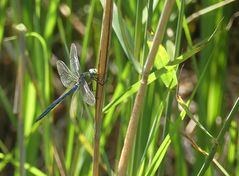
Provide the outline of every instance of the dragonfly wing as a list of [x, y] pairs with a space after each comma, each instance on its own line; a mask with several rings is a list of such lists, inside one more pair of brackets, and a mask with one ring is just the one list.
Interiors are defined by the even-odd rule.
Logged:
[[74, 74], [78, 76], [79, 78], [80, 74], [79, 76], [80, 69], [80, 66], [77, 54], [77, 49], [75, 44], [73, 43], [71, 44], [70, 53], [70, 68], [73, 73]]
[[69, 87], [70, 85], [75, 84], [78, 80], [79, 79], [75, 76], [73, 74], [65, 64], [64, 62], [59, 60], [56, 64], [57, 64], [57, 69], [62, 83], [65, 87]]
[[70, 117], [74, 117], [72, 118], [76, 117], [77, 113], [78, 113], [78, 109], [79, 109], [78, 105], [79, 91], [78, 91], [74, 92], [74, 93], [71, 100], [70, 109]]
[[81, 94], [83, 98], [83, 99], [86, 103], [90, 105], [94, 105], [95, 103], [95, 97], [91, 90], [90, 89], [86, 81], [84, 80], [82, 80], [81, 83], [81, 92], [82, 92]]

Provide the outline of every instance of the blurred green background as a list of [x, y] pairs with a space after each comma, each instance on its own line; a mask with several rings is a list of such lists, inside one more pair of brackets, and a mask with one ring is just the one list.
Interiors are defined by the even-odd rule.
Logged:
[[[30, 1], [0, 0], [0, 175], [92, 175], [93, 140], [94, 130], [94, 107], [89, 107], [81, 101], [71, 105], [71, 95], [67, 98], [39, 123], [33, 125], [34, 120], [44, 111], [46, 107], [63, 93], [65, 89], [60, 81], [56, 68], [56, 60], [62, 60], [69, 66], [69, 48], [72, 42], [76, 44], [79, 54], [79, 58], [82, 72], [97, 66], [100, 41], [103, 7], [101, 1], [41, 0]], [[206, 135], [205, 131], [216, 137], [221, 129], [226, 117], [239, 94], [239, 41], [238, 18], [239, 2], [231, 0], [220, 1], [216, 0], [186, 1], [184, 8], [180, 8], [182, 1], [177, 0], [168, 23], [162, 45], [159, 49], [154, 67], [151, 74], [132, 154], [129, 164], [127, 175], [196, 175], [205, 161], [205, 155], [202, 151], [210, 152], [211, 147], [214, 143], [214, 139]], [[139, 86], [140, 72], [145, 60], [162, 11], [164, 1], [152, 0], [119, 1], [114, 1], [111, 44], [109, 52], [108, 75], [105, 85], [105, 102], [101, 132], [100, 157], [100, 175], [113, 175], [116, 171], [135, 96]], [[205, 175], [239, 175], [238, 130], [238, 114], [234, 118], [224, 137], [223, 144], [219, 145], [215, 158], [219, 164], [211, 164]], [[185, 101], [190, 100], [189, 111], [194, 114], [205, 129], [204, 131], [187, 116], [181, 114], [175, 98], [177, 92]], [[184, 68], [179, 65], [181, 61], [169, 67], [168, 63], [174, 60], [180, 56], [185, 56]], [[218, 27], [209, 43], [203, 43], [203, 47], [196, 52], [197, 44], [207, 39], [214, 31]], [[71, 106], [75, 106], [77, 111], [71, 114]], [[190, 18], [195, 12], [198, 16], [194, 19]], [[95, 93], [95, 82], [92, 87]]]

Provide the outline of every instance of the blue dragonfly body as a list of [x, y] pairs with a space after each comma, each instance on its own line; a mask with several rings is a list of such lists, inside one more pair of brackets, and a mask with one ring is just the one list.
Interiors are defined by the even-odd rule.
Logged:
[[57, 69], [60, 76], [61, 81], [65, 87], [69, 87], [72, 86], [72, 88], [57, 99], [50, 105], [49, 105], [43, 113], [39, 116], [37, 118], [35, 121], [36, 122], [40, 120], [44, 117], [57, 105], [66, 97], [71, 94], [75, 92], [79, 89], [81, 90], [81, 95], [86, 103], [90, 105], [94, 105], [95, 103], [95, 98], [86, 81], [87, 78], [90, 78], [90, 80], [96, 79], [97, 71], [96, 69], [90, 69], [88, 70], [90, 71], [79, 74], [80, 69], [79, 60], [78, 61], [77, 50], [75, 44], [71, 44], [70, 55], [70, 69], [67, 67], [63, 61], [57, 61]]

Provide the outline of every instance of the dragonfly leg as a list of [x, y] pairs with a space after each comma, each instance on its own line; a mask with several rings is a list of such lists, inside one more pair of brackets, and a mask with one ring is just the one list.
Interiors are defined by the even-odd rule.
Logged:
[[105, 84], [106, 80], [100, 79], [96, 77], [93, 79], [99, 84], [102, 86]]

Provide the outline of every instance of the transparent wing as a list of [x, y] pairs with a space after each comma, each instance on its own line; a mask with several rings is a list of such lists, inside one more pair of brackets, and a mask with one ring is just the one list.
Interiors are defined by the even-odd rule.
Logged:
[[70, 117], [74, 117], [72, 118], [76, 117], [77, 114], [79, 109], [78, 102], [79, 94], [80, 92], [79, 91], [75, 91], [73, 95], [71, 100], [70, 111]]
[[75, 76], [73, 74], [65, 64], [64, 62], [59, 60], [58, 62], [57, 60], [57, 67], [58, 73], [60, 77], [62, 83], [65, 87], [69, 87], [71, 85], [75, 84], [78, 80], [79, 79]]
[[80, 73], [80, 66], [77, 54], [77, 49], [75, 44], [73, 43], [71, 44], [70, 53], [70, 68], [74, 75], [76, 75], [78, 77], [80, 76], [79, 71]]
[[91, 90], [90, 89], [86, 81], [84, 80], [82, 80], [81, 83], [81, 89], [80, 87], [81, 91], [81, 96], [82, 96], [84, 101], [88, 104], [90, 105], [94, 105], [95, 103], [95, 97]]

